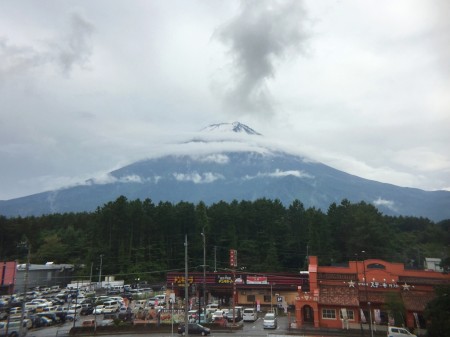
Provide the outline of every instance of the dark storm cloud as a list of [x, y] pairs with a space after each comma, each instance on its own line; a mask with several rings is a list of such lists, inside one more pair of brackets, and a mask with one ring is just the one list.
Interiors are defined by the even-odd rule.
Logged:
[[267, 80], [275, 76], [276, 69], [276, 62], [286, 57], [289, 52], [304, 51], [304, 45], [308, 35], [305, 31], [306, 14], [302, 1], [252, 1], [241, 1], [241, 11], [236, 17], [216, 31], [215, 35], [218, 39], [229, 47], [229, 52], [233, 61], [233, 73], [232, 78], [233, 82], [225, 94], [227, 103], [236, 111], [242, 113], [271, 113], [273, 109], [272, 99], [267, 86]]
[[75, 65], [84, 66], [88, 61], [92, 53], [92, 47], [91, 36], [94, 30], [93, 25], [77, 13], [72, 13], [70, 21], [70, 30], [64, 41], [59, 42], [54, 44], [57, 60], [61, 68], [64, 73], [69, 73]]

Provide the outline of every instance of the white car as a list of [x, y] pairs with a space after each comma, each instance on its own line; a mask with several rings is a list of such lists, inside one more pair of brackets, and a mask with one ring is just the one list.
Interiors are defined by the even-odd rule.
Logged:
[[72, 314], [79, 313], [81, 310], [82, 306], [80, 305], [72, 305], [68, 308], [67, 313], [68, 314]]
[[257, 313], [256, 309], [252, 308], [245, 308], [243, 311], [243, 321], [246, 322], [248, 321], [253, 322], [257, 320]]
[[263, 324], [263, 328], [266, 329], [276, 329], [277, 327], [277, 319], [274, 313], [267, 313], [264, 317]]
[[225, 309], [221, 309], [216, 311], [212, 314], [212, 319], [213, 321], [223, 319], [221, 318], [225, 318], [224, 315], [229, 311], [225, 311]]
[[415, 337], [417, 336], [411, 333], [406, 329], [401, 327], [395, 327], [392, 326], [388, 327], [387, 337]]
[[103, 314], [103, 310], [105, 306], [103, 305], [97, 305], [93, 311], [93, 314], [96, 315]]
[[107, 305], [105, 306], [104, 307], [102, 312], [103, 314], [114, 313], [118, 311], [118, 308], [114, 305]]

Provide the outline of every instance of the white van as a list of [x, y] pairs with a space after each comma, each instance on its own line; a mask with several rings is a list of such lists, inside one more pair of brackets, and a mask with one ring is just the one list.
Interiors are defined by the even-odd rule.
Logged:
[[257, 320], [257, 314], [256, 309], [252, 308], [244, 308], [243, 313], [243, 321], [249, 321], [253, 322]]
[[[6, 336], [6, 330], [8, 330], [8, 336], [19, 336], [20, 330], [20, 321], [13, 321], [8, 324], [4, 321], [3, 321], [1, 322], [0, 323], [0, 336]], [[26, 325], [25, 324], [22, 328], [22, 337], [27, 335], [28, 329]]]
[[390, 326], [389, 328], [388, 326], [387, 337], [417, 337], [417, 336], [411, 333], [406, 329], [401, 327], [394, 327]]
[[120, 307], [120, 305], [118, 301], [114, 300], [106, 300], [108, 301], [104, 301], [103, 304], [105, 307], [109, 307], [114, 308], [118, 311]]
[[163, 294], [154, 296], [158, 301], [158, 304], [161, 305], [165, 304], [166, 300], [166, 295]]
[[208, 304], [206, 307], [207, 311], [209, 309], [213, 309], [211, 310], [215, 311], [219, 309], [219, 305], [216, 303], [210, 303], [212, 304]]

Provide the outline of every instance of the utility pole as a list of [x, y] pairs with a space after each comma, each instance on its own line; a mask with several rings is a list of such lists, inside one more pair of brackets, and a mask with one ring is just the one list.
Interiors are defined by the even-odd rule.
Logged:
[[236, 278], [237, 258], [237, 250], [231, 249], [230, 250], [230, 266], [232, 270], [232, 277], [233, 275], [232, 284], [233, 285], [232, 292], [232, 299], [233, 309], [232, 307], [233, 313], [232, 311], [233, 317], [233, 327], [235, 324], [235, 310], [236, 302], [235, 304], [236, 294]]
[[188, 283], [188, 247], [187, 234], [185, 234], [185, 285], [185, 335], [189, 337], [189, 328], [188, 323], [189, 325], [188, 318], [189, 304]]
[[[359, 261], [358, 254], [354, 254], [356, 255], [356, 278], [357, 288], [358, 306], [359, 311], [358, 315], [361, 316], [361, 311], [362, 313], [360, 299], [360, 295], [359, 276], [358, 265]], [[361, 336], [363, 337], [364, 335], [363, 325], [361, 317], [360, 318], [360, 322]]]
[[25, 311], [25, 304], [27, 297], [28, 279], [29, 275], [30, 259], [30, 254], [31, 246], [27, 239], [26, 243], [22, 243], [27, 249], [27, 259], [25, 271], [24, 284], [24, 293], [21, 308], [21, 315], [19, 331], [19, 335], [22, 336], [23, 334], [23, 326]]
[[[207, 303], [206, 298], [206, 236], [205, 229], [203, 226], [203, 231], [201, 234], [203, 237], [203, 301], [204, 307], [203, 311], [204, 317], [204, 322], [202, 323], [206, 323], [206, 307]], [[201, 313], [199, 313], [199, 321], [201, 325], [201, 319]]]
[[217, 272], [217, 246], [214, 246], [214, 272]]
[[99, 276], [99, 281], [98, 281], [101, 288], [101, 283], [102, 267], [102, 262], [103, 254], [100, 254], [100, 261]]
[[271, 307], [271, 311], [273, 314], [273, 297], [272, 299], [273, 295], [273, 287], [272, 289], [273, 285], [271, 281], [270, 286], [271, 292], [270, 297], [271, 305], [270, 303]]
[[[366, 276], [365, 259], [363, 261], [363, 267], [365, 292], [366, 301], [368, 306], [369, 314], [369, 325], [370, 333], [371, 337], [373, 337], [372, 321], [371, 304], [371, 303], [368, 298], [368, 292], [367, 288], [368, 284]], [[367, 252], [363, 251], [361, 252], [364, 254]]]

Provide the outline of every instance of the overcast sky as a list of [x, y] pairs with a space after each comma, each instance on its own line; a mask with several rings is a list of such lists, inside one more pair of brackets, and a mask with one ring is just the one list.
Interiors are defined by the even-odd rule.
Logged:
[[287, 1], [160, 0], [126, 1], [103, 0], [55, 1], [29, 1], [1, 0], [0, 6], [0, 199], [5, 200], [81, 182], [137, 160], [153, 156], [167, 144], [189, 138], [195, 132], [212, 123], [240, 121], [292, 151], [361, 177], [398, 185], [433, 190], [450, 188], [450, 0]]

